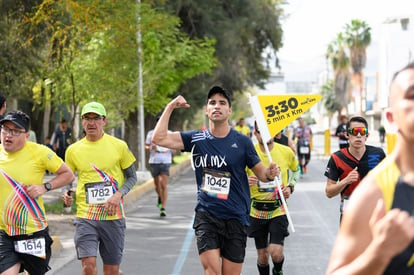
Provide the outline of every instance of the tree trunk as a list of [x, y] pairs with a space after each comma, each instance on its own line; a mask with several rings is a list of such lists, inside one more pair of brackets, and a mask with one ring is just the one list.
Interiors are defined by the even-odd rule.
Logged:
[[137, 160], [135, 164], [135, 168], [137, 169], [139, 162], [138, 157], [140, 156], [138, 130], [138, 122], [137, 111], [135, 110], [134, 112], [130, 112], [128, 116], [125, 120], [125, 135], [124, 139]]

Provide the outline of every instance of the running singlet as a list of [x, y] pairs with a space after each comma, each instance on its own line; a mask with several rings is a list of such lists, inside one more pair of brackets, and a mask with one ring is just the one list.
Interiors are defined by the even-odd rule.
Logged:
[[198, 201], [195, 211], [205, 211], [218, 218], [223, 219], [236, 219], [244, 225], [249, 225], [250, 193], [249, 186], [245, 170], [246, 166], [251, 168], [260, 162], [250, 138], [232, 129], [226, 137], [222, 138], [215, 138], [208, 129], [204, 131], [192, 131], [180, 132], [184, 146], [184, 151], [192, 152], [192, 167], [195, 171], [198, 193]]
[[312, 131], [310, 127], [309, 126], [305, 126], [304, 128], [299, 127], [295, 128], [294, 133], [294, 137], [298, 138], [297, 143], [297, 151], [299, 155], [305, 155], [310, 154], [310, 147]]
[[27, 193], [27, 185], [43, 185], [43, 178], [46, 170], [55, 173], [61, 166], [63, 162], [52, 150], [45, 146], [31, 142], [26, 142], [23, 148], [16, 152], [8, 153], [0, 146], [0, 223], [0, 230], [3, 230], [10, 236], [29, 234], [45, 229], [48, 226], [42, 196], [35, 199], [31, 198]]
[[358, 166], [357, 170], [359, 174], [358, 180], [349, 185], [341, 192], [341, 197], [349, 197], [360, 182], [367, 174], [367, 173], [381, 162], [385, 157], [385, 153], [381, 148], [368, 145], [366, 145], [366, 150], [363, 156], [359, 161], [355, 158], [349, 153], [348, 148], [343, 148], [332, 155], [328, 162], [324, 175], [330, 179], [334, 181], [342, 180], [344, 178], [356, 167]]
[[[414, 213], [414, 207], [413, 203], [414, 199], [414, 187], [404, 182], [400, 176], [400, 172], [395, 163], [392, 159], [387, 159], [375, 168], [372, 172], [376, 182], [381, 190], [383, 194], [385, 206], [387, 211], [391, 209], [396, 208], [407, 211], [412, 217]], [[414, 274], [414, 242], [410, 242], [412, 243], [403, 251], [392, 259], [385, 271], [383, 275], [405, 275]]]
[[[172, 150], [168, 148], [159, 146], [156, 146], [156, 150], [150, 150], [149, 163], [150, 164], [171, 164], [172, 162]], [[152, 140], [153, 132], [155, 130], [150, 130], [147, 135], [146, 140], [146, 145], [152, 145], [151, 138]]]
[[135, 158], [125, 142], [110, 135], [104, 134], [102, 138], [95, 142], [91, 142], [84, 138], [68, 147], [65, 160], [70, 169], [74, 172], [77, 171], [78, 175], [78, 180], [76, 192], [77, 217], [92, 220], [112, 220], [124, 218], [125, 216], [122, 198], [116, 214], [109, 216], [104, 209], [105, 202], [117, 191], [121, 188], [124, 183], [124, 177], [123, 170], [131, 166], [134, 162]]
[[[280, 200], [280, 196], [277, 187], [269, 188], [261, 188], [257, 185], [252, 185], [254, 186], [250, 186], [251, 198], [254, 200], [261, 202], [274, 202], [278, 200], [280, 205], [274, 210], [266, 211], [257, 209], [252, 206], [250, 212], [250, 216], [259, 219], [270, 219], [278, 216], [285, 215], [285, 210]], [[284, 186], [288, 186], [288, 171], [298, 171], [298, 161], [294, 153], [290, 147], [276, 143], [275, 144], [270, 152], [273, 162], [277, 164], [280, 167], [282, 190]], [[269, 166], [269, 161], [266, 153], [262, 152], [258, 143], [254, 145], [259, 157], [265, 166]], [[248, 175], [254, 175], [252, 171], [249, 168], [247, 171]]]

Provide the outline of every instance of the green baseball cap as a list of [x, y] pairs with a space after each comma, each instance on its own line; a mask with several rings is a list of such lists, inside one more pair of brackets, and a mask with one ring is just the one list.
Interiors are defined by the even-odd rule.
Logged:
[[94, 113], [102, 116], [106, 116], [106, 112], [105, 107], [101, 104], [97, 102], [91, 102], [86, 104], [85, 104], [82, 109], [81, 116], [82, 116], [87, 113]]

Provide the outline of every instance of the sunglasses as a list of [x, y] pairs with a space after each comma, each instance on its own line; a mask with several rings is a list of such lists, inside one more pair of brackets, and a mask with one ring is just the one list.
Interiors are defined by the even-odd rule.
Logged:
[[348, 130], [348, 134], [355, 136], [359, 135], [358, 134], [358, 133], [362, 136], [364, 136], [368, 134], [368, 128], [364, 127], [356, 127], [354, 128], [349, 128]]

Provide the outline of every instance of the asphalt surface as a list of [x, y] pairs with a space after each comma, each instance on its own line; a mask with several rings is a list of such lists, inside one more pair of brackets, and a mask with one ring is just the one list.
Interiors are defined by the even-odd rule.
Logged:
[[[193, 171], [186, 164], [173, 171], [168, 187], [168, 196], [167, 217], [161, 218], [155, 205], [157, 199], [151, 179], [129, 193], [126, 199], [127, 221], [126, 241], [123, 260], [121, 267], [123, 274], [184, 275], [204, 274], [198, 256], [194, 238], [194, 234], [191, 226], [196, 202], [196, 188]], [[308, 173], [303, 176], [298, 183], [292, 196], [288, 201], [290, 213], [295, 231], [290, 230], [290, 234], [285, 243], [285, 256], [284, 273], [297, 275], [306, 274], [324, 274], [329, 260], [330, 253], [339, 225], [339, 198], [328, 199], [324, 192], [326, 180], [323, 174], [328, 157], [323, 155], [323, 136], [315, 136], [311, 162], [308, 167]], [[47, 274], [59, 274], [66, 275], [81, 274], [80, 262], [76, 258], [73, 240], [74, 226], [69, 221], [67, 230], [54, 236], [55, 242], [51, 264], [52, 270]], [[246, 256], [242, 274], [258, 274], [256, 267], [256, 252], [253, 240], [249, 238], [246, 250]], [[331, 145], [331, 151], [337, 150], [337, 140], [332, 138]], [[98, 256], [98, 274], [102, 274], [102, 264]], [[61, 219], [73, 219], [72, 215], [60, 215]], [[381, 145], [374, 139], [367, 144], [376, 145]], [[52, 200], [52, 194], [44, 200]], [[60, 195], [59, 191], [54, 191], [56, 195]], [[53, 217], [59, 221], [60, 217]]]

